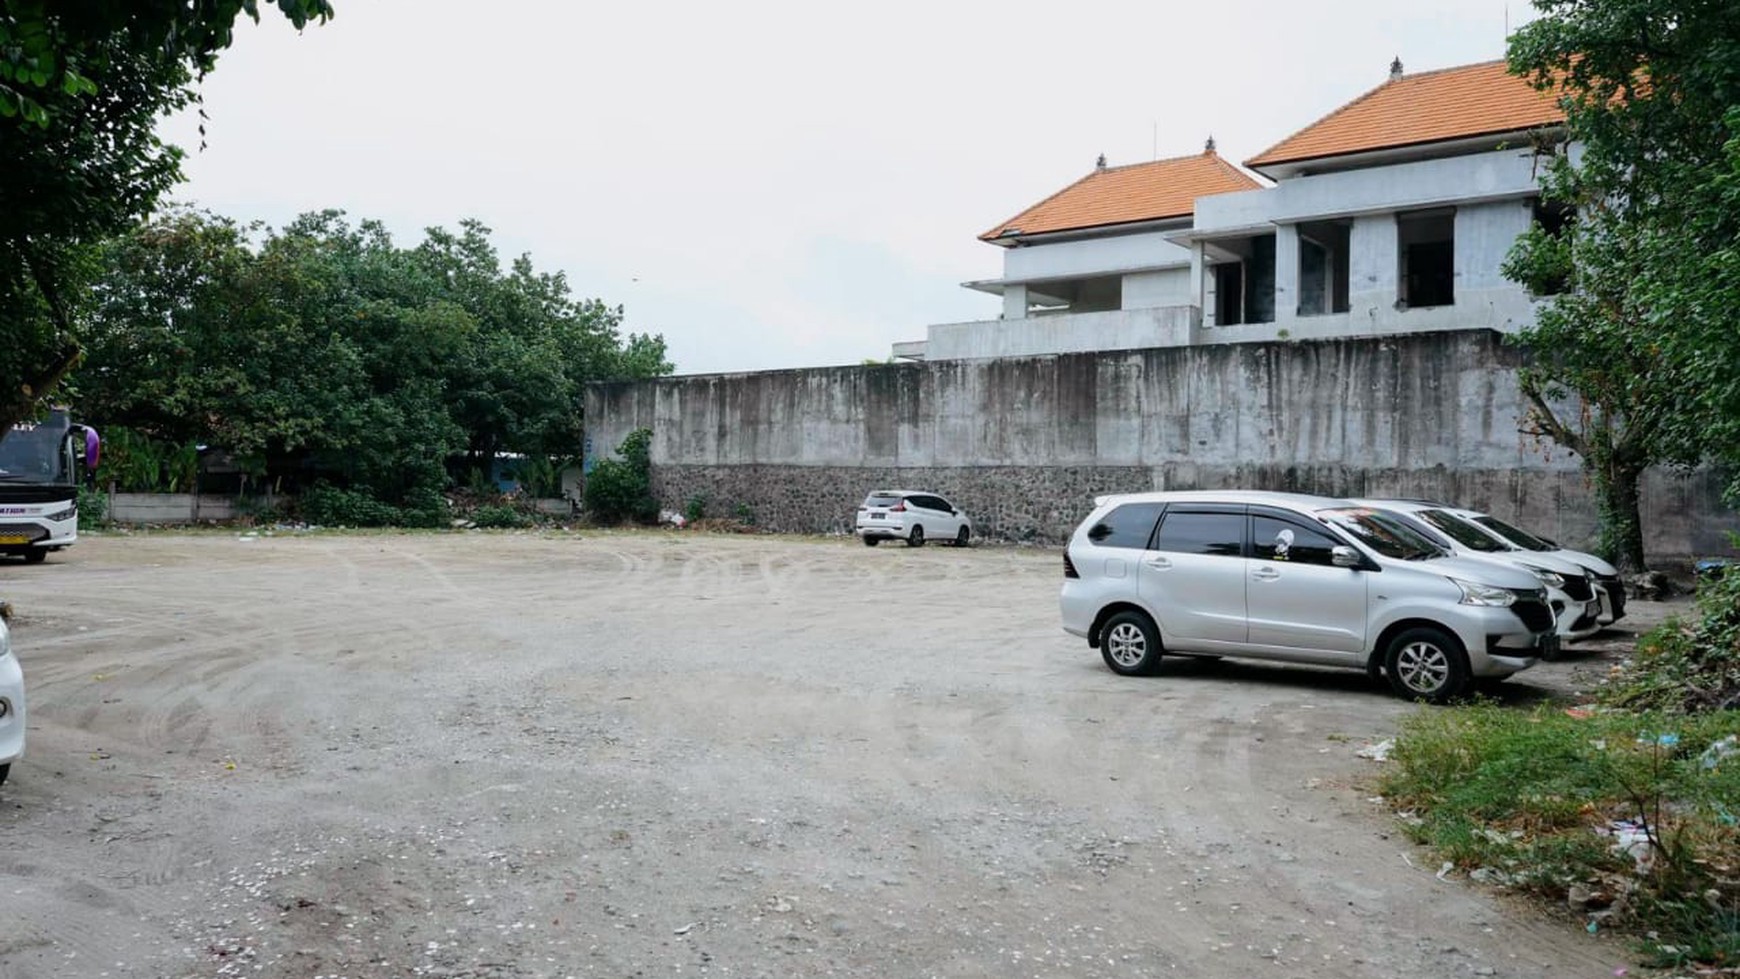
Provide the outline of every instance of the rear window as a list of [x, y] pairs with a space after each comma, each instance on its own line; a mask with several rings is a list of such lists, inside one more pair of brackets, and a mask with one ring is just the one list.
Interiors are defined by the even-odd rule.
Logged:
[[882, 508], [894, 506], [902, 501], [902, 497], [898, 494], [886, 493], [871, 493], [863, 504], [867, 507]]
[[1108, 513], [1088, 531], [1087, 538], [1097, 546], [1146, 549], [1163, 506], [1158, 503], [1132, 503], [1120, 506]]

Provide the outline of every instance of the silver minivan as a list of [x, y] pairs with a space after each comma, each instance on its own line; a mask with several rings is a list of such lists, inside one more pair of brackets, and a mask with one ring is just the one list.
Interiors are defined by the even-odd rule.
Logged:
[[1250, 658], [1353, 668], [1384, 676], [1401, 697], [1443, 703], [1464, 694], [1475, 678], [1501, 678], [1535, 665], [1544, 645], [1555, 643], [1553, 615], [1540, 582], [1529, 573], [1497, 564], [1457, 558], [1385, 512], [1334, 498], [1250, 491], [1147, 492], [1101, 497], [1067, 544], [1061, 604], [1063, 628], [1099, 650], [1110, 669], [1127, 676], [1153, 672], [1163, 655]]

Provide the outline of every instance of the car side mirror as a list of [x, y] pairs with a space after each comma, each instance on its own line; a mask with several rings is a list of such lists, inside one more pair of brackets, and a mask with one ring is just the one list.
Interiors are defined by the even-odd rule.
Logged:
[[1346, 545], [1337, 545], [1332, 548], [1331, 553], [1332, 564], [1337, 567], [1358, 569], [1364, 566], [1364, 561], [1357, 551]]

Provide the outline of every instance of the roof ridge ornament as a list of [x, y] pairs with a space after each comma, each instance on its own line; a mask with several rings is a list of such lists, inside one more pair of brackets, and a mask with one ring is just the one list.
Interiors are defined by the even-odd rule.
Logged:
[[1216, 153], [1216, 139], [1210, 134], [1205, 142], [1204, 155], [1212, 155]]
[[1403, 64], [1398, 54], [1391, 62], [1389, 76], [1391, 81], [1399, 80], [1404, 76]]
[[1106, 154], [1102, 153], [1098, 155], [1096, 162], [1096, 169], [1103, 170], [1107, 168], [1108, 164]]

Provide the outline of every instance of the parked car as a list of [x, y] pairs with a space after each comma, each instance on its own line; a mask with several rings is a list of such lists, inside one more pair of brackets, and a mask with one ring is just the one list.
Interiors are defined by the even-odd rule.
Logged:
[[9, 629], [4, 617], [0, 617], [0, 785], [5, 782], [13, 762], [22, 756], [24, 750], [26, 718], [23, 675], [16, 657], [11, 650]]
[[1448, 512], [1466, 519], [1510, 546], [1538, 555], [1549, 555], [1572, 562], [1587, 571], [1595, 579], [1597, 596], [1601, 603], [1598, 621], [1602, 624], [1610, 624], [1624, 616], [1626, 599], [1624, 585], [1616, 568], [1598, 556], [1566, 548], [1551, 540], [1528, 532], [1483, 512], [1455, 507], [1442, 507]]
[[1593, 636], [1600, 629], [1599, 616], [1602, 605], [1593, 575], [1580, 565], [1554, 554], [1524, 551], [1497, 538], [1483, 528], [1433, 504], [1402, 500], [1356, 499], [1356, 503], [1396, 513], [1416, 530], [1461, 557], [1497, 561], [1534, 574], [1546, 589], [1549, 603], [1555, 614], [1557, 634], [1566, 642]]
[[967, 547], [973, 532], [968, 516], [941, 495], [926, 491], [896, 490], [877, 490], [870, 493], [856, 513], [856, 532], [867, 546], [875, 546], [885, 539], [901, 539], [911, 547], [921, 547], [928, 540], [940, 540]]
[[1534, 576], [1512, 567], [1455, 557], [1390, 514], [1341, 499], [1246, 491], [1150, 492], [1101, 497], [1067, 544], [1060, 602], [1064, 629], [1100, 649], [1107, 666], [1119, 674], [1150, 674], [1164, 655], [1243, 657], [1359, 669], [1386, 676], [1397, 695], [1442, 703], [1463, 694], [1475, 678], [1501, 678], [1530, 667], [1558, 641], [1544, 588]]

